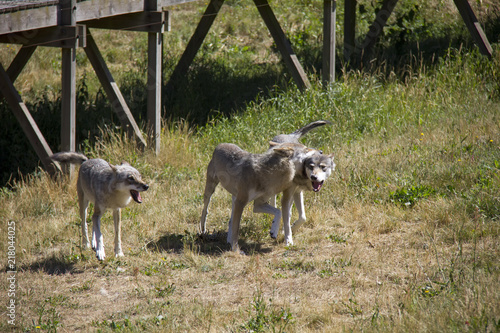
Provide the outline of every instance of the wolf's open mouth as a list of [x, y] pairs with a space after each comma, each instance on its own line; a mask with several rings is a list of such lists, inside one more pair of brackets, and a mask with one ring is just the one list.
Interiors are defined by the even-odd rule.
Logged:
[[320, 182], [316, 181], [312, 181], [312, 185], [314, 193], [315, 192], [319, 192], [322, 186], [323, 182], [323, 181]]
[[142, 203], [142, 199], [140, 193], [138, 191], [134, 190], [130, 190], [130, 193], [134, 201], [138, 203]]

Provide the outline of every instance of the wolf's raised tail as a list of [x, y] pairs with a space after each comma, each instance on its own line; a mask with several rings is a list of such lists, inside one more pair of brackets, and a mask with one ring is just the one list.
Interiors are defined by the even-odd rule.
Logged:
[[288, 134], [281, 134], [274, 137], [271, 141], [278, 143], [293, 142], [298, 142], [299, 139], [311, 130], [318, 127], [329, 124], [333, 124], [329, 121], [325, 120], [319, 120], [312, 122], [297, 130], [292, 133]]
[[333, 124], [329, 121], [325, 120], [319, 120], [310, 123], [301, 128], [297, 130], [290, 134], [298, 136], [300, 138], [311, 130], [317, 127], [322, 126], [328, 124]]
[[50, 156], [50, 159], [62, 163], [67, 163], [80, 165], [88, 159], [86, 156], [80, 153], [72, 152], [60, 152]]

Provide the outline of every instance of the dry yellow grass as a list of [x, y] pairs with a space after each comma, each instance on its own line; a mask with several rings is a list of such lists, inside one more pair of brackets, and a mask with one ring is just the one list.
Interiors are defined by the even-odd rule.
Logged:
[[[105, 130], [87, 154], [116, 163], [126, 160], [138, 169], [150, 185], [141, 205], [133, 203], [123, 211], [122, 241], [125, 257], [118, 259], [112, 257], [113, 230], [111, 213], [104, 215], [102, 227], [108, 258], [100, 264], [91, 251], [81, 251], [76, 179], [50, 179], [42, 170], [0, 192], [0, 249], [9, 254], [9, 223], [15, 223], [16, 296], [16, 327], [10, 327], [6, 311], [0, 321], [0, 331], [68, 331], [228, 332], [243, 331], [332, 332], [350, 331], [453, 332], [499, 331], [500, 323], [499, 225], [498, 214], [500, 179], [499, 117], [498, 82], [492, 77], [476, 79], [480, 68], [473, 60], [436, 66], [436, 71], [445, 73], [438, 80], [425, 73], [412, 73], [405, 84], [389, 77], [383, 89], [377, 78], [346, 72], [339, 84], [328, 91], [317, 87], [288, 103], [276, 93], [271, 110], [264, 99], [235, 116], [234, 127], [214, 121], [196, 135], [186, 123], [165, 124], [160, 155], [136, 150], [134, 143]], [[270, 216], [251, 213], [251, 206], [244, 211], [240, 242], [247, 255], [232, 254], [224, 240], [230, 210], [230, 196], [220, 188], [213, 197], [207, 223], [211, 235], [201, 238], [197, 235], [205, 178], [205, 169], [218, 136], [205, 133], [223, 133], [251, 151], [264, 146], [274, 130], [318, 115], [337, 121], [323, 141], [307, 136], [325, 151], [335, 153], [337, 169], [319, 194], [305, 193], [308, 220], [294, 236], [295, 247], [285, 248], [282, 235], [276, 241], [269, 238]], [[253, 60], [267, 58], [271, 52], [266, 34], [249, 23], [256, 14], [254, 7], [240, 11], [226, 6], [211, 41], [240, 48], [257, 39], [265, 46], [252, 53]], [[145, 41], [128, 32], [121, 42], [114, 33], [97, 32], [99, 42], [117, 81], [121, 66], [134, 71]], [[30, 63], [16, 83], [23, 97], [59, 83], [57, 58], [52, 65], [36, 60]], [[399, 189], [428, 184], [439, 192], [406, 207], [391, 195]], [[175, 52], [181, 51], [194, 26], [181, 9], [172, 24], [183, 32], [167, 40]], [[308, 26], [310, 9], [291, 14], [291, 32], [304, 30]], [[1, 283], [0, 304], [9, 304], [9, 284]], [[8, 63], [16, 51], [1, 49], [2, 63]], [[0, 278], [5, 282], [9, 274], [5, 255]], [[379, 120], [386, 128], [360, 129]], [[54, 50], [37, 51], [35, 55], [41, 59]], [[231, 17], [241, 18], [243, 27], [230, 22]], [[228, 48], [222, 48], [214, 56], [224, 55]], [[186, 8], [198, 12], [202, 6]], [[252, 143], [252, 138], [262, 139], [261, 143]], [[340, 101], [329, 105], [331, 98]], [[88, 64], [79, 67], [83, 72]]]
[[[16, 221], [17, 292], [17, 327], [26, 330], [58, 328], [63, 331], [198, 331], [217, 332], [248, 331], [261, 320], [263, 329], [268, 331], [284, 329], [288, 332], [383, 330], [437, 331], [439, 327], [450, 327], [450, 311], [455, 310], [457, 330], [466, 330], [474, 315], [484, 312], [497, 318], [499, 314], [492, 306], [500, 304], [497, 281], [490, 281], [496, 274], [486, 274], [483, 268], [498, 269], [498, 225], [480, 237], [471, 236], [460, 239], [460, 229], [482, 228], [483, 218], [471, 219], [465, 209], [448, 198], [439, 197], [419, 202], [410, 210], [388, 203], [372, 203], [348, 194], [347, 174], [354, 165], [360, 174], [373, 167], [372, 156], [379, 156], [376, 148], [370, 149], [356, 144], [337, 153], [339, 167], [320, 194], [306, 193], [307, 223], [295, 235], [296, 246], [285, 248], [282, 237], [277, 242], [267, 236], [270, 218], [245, 210], [241, 242], [248, 255], [229, 253], [224, 233], [230, 210], [230, 197], [222, 190], [216, 190], [208, 223], [213, 237], [199, 239], [197, 235], [205, 168], [209, 156], [203, 156], [197, 140], [183, 124], [163, 131], [161, 155], [137, 151], [132, 143], [115, 135], [104, 135], [93, 153], [114, 163], [127, 159], [141, 171], [152, 188], [143, 194], [143, 205], [132, 204], [124, 210], [122, 235], [125, 257], [118, 259], [112, 257], [113, 226], [110, 214], [105, 215], [102, 228], [109, 257], [101, 264], [90, 251], [80, 251], [80, 230], [74, 179], [54, 180], [40, 173], [17, 185], [14, 191], [3, 194], [0, 209], [2, 221]], [[390, 170], [393, 163], [403, 163], [404, 155], [394, 153], [378, 166]], [[430, 315], [432, 311], [443, 312], [443, 323], [426, 322], [426, 314], [437, 320], [441, 316]], [[397, 140], [388, 142], [380, 151], [395, 151]], [[7, 293], [4, 286], [0, 296], [5, 305]], [[6, 223], [1, 223], [1, 234], [6, 235]], [[472, 275], [475, 284], [467, 287], [458, 284], [469, 284]], [[6, 238], [1, 241], [6, 248]]]

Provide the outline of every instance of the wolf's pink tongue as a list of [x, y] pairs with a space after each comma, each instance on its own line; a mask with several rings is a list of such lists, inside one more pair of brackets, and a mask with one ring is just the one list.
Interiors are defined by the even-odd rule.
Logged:
[[319, 192], [321, 188], [322, 184], [322, 182], [317, 182], [313, 181], [312, 184], [314, 193], [315, 192]]
[[138, 203], [142, 203], [142, 199], [140, 193], [138, 191], [132, 190], [130, 192], [133, 199], [135, 201]]

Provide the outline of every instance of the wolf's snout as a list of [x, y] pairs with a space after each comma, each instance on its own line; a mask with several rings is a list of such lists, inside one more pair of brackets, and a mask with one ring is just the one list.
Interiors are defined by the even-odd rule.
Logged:
[[316, 175], [312, 174], [310, 177], [312, 181], [316, 181], [318, 179]]
[[145, 191], [149, 189], [149, 185], [148, 184], [144, 184], [143, 186], [143, 190]]

